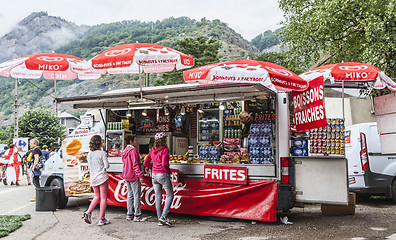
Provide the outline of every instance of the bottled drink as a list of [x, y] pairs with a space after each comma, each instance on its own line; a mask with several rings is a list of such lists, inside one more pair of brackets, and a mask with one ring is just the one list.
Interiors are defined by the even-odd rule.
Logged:
[[250, 129], [250, 134], [255, 135], [255, 124], [253, 124], [255, 123], [251, 124]]

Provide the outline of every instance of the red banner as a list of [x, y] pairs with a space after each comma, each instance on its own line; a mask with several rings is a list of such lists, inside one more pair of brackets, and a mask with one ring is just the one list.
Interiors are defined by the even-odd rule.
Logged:
[[308, 131], [306, 130], [327, 126], [327, 122], [326, 117], [324, 103], [324, 82], [323, 77], [319, 77], [309, 82], [309, 86], [307, 90], [299, 92], [295, 91], [292, 92], [293, 99], [294, 115], [296, 127], [296, 131]]
[[239, 138], [224, 138], [223, 140], [223, 144], [226, 145], [241, 145], [241, 139]]
[[207, 182], [223, 183], [234, 184], [239, 184], [246, 185], [247, 183], [247, 168], [245, 167], [228, 166], [216, 165], [205, 165], [204, 168], [204, 180]]
[[[277, 184], [277, 180], [250, 180], [247, 185], [236, 185], [209, 183], [201, 179], [192, 179], [180, 178], [178, 184], [173, 187], [174, 193], [174, 198], [169, 212], [197, 215], [224, 217], [243, 219], [272, 222], [276, 222]], [[121, 174], [117, 174], [109, 173], [108, 204], [118, 206], [126, 207], [127, 188]], [[142, 205], [142, 209], [155, 211], [155, 196], [150, 177], [144, 177], [145, 183], [142, 184], [142, 196], [141, 201]], [[161, 200], [164, 204], [165, 197]]]

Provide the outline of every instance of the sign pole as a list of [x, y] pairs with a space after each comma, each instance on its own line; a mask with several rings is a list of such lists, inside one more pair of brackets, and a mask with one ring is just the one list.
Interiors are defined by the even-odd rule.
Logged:
[[14, 138], [18, 138], [18, 80], [19, 79], [15, 78], [14, 99]]

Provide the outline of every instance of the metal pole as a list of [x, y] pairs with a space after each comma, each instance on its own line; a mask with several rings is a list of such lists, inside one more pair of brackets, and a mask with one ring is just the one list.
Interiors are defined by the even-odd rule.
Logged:
[[344, 123], [345, 125], [345, 112], [344, 97], [344, 80], [342, 80], [342, 110]]
[[19, 79], [15, 78], [15, 82], [14, 97], [14, 139], [18, 138], [18, 80]]
[[141, 71], [140, 67], [142, 66], [138, 65], [139, 69], [139, 75], [140, 89], [141, 101], [143, 99], [142, 86]]
[[55, 105], [56, 117], [58, 117], [57, 101], [57, 97], [56, 84], [56, 78], [54, 74], [54, 91], [55, 101]]

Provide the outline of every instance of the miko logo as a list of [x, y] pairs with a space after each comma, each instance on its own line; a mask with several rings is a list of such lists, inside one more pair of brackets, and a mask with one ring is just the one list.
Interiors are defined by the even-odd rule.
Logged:
[[121, 55], [124, 55], [132, 51], [132, 49], [130, 48], [124, 48], [126, 49], [115, 50], [111, 50], [106, 52], [104, 55], [108, 57], [113, 57]]
[[55, 57], [45, 56], [44, 56], [37, 57], [38, 60], [50, 62], [58, 62], [64, 60], [64, 58], [62, 57]]
[[368, 66], [362, 65], [356, 65], [354, 66], [340, 66], [339, 69], [345, 71], [360, 71], [365, 70], [369, 67]]
[[286, 76], [293, 76], [293, 73], [285, 69], [277, 69], [270, 67], [264, 67], [267, 69], [273, 72]]
[[369, 78], [369, 74], [368, 72], [364, 72], [368, 67], [364, 65], [356, 65], [354, 66], [340, 66], [339, 69], [345, 71], [350, 71], [345, 73], [345, 78], [350, 79], [365, 79]]

